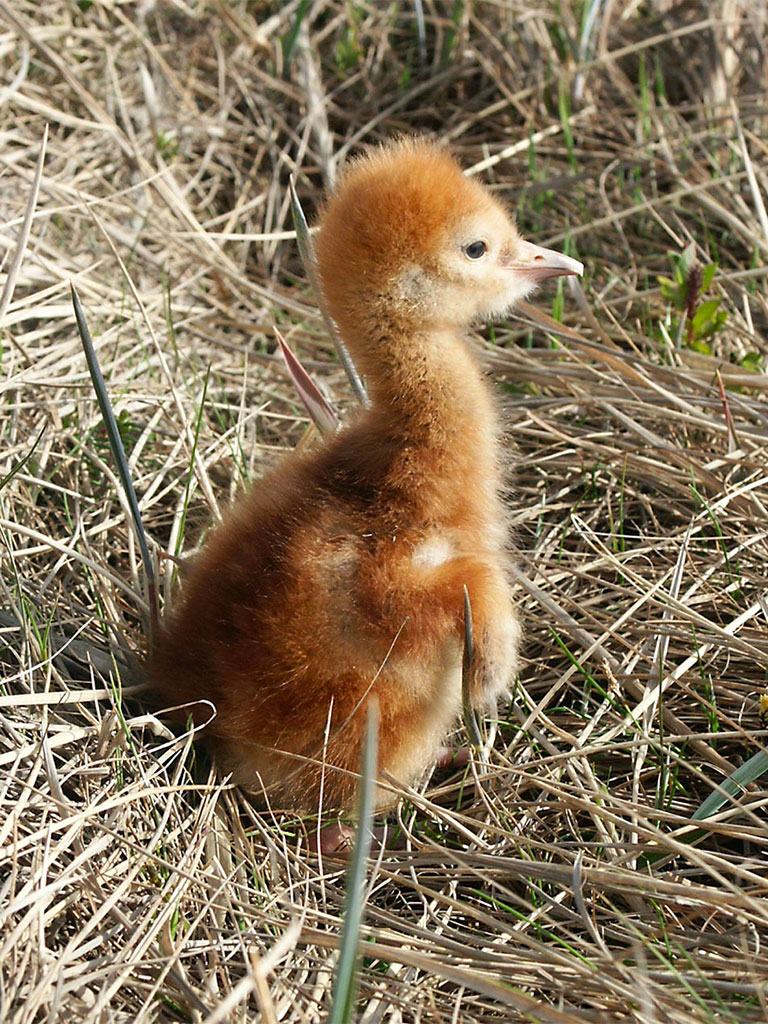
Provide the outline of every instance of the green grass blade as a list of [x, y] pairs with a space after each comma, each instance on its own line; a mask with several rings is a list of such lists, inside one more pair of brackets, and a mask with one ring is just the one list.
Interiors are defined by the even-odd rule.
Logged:
[[309, 226], [295, 188], [293, 177], [290, 177], [289, 183], [292, 217], [297, 237], [297, 245], [302, 262], [314, 289], [316, 280], [314, 269], [314, 262], [313, 249]]
[[414, 11], [416, 23], [417, 37], [419, 57], [422, 66], [426, 66], [427, 60], [426, 33], [425, 21], [422, 0], [413, 0]]
[[192, 438], [191, 457], [185, 485], [181, 514], [174, 556], [177, 560], [182, 552], [183, 544], [192, 485], [195, 475], [195, 461], [197, 457], [200, 436], [211, 371], [211, 364], [209, 363], [205, 374], [200, 402], [195, 420]]
[[48, 424], [43, 424], [41, 429], [28, 452], [20, 459], [15, 464], [0, 480], [0, 491], [22, 470], [34, 453], [44, 434]]
[[462, 669], [462, 700], [463, 720], [471, 744], [477, 749], [481, 749], [484, 744], [471, 698], [471, 668], [475, 657], [473, 623], [470, 599], [467, 587], [463, 586], [464, 600], [464, 645]]
[[312, 288], [317, 298], [321, 314], [327, 331], [333, 342], [340, 360], [356, 396], [364, 407], [368, 407], [370, 403], [362, 380], [348, 351], [335, 326], [323, 307], [322, 294], [316, 274], [312, 241], [307, 221], [291, 177], [289, 184], [293, 222], [296, 232], [299, 252]]
[[759, 751], [742, 765], [728, 778], [722, 782], [714, 792], [709, 795], [692, 816], [692, 820], [703, 820], [715, 814], [727, 801], [731, 797], [738, 796], [747, 785], [755, 781], [768, 771], [768, 751]]
[[77, 323], [91, 378], [107, 433], [110, 447], [131, 513], [144, 567], [147, 582], [148, 600], [150, 608], [150, 642], [157, 622], [157, 593], [153, 562], [149, 550], [139, 507], [122, 441], [81, 303], [75, 286], [71, 283], [71, 294]]
[[309, 0], [300, 0], [296, 13], [295, 19], [290, 29], [283, 39], [282, 45], [283, 49], [283, 58], [286, 66], [289, 64], [296, 46], [302, 23], [307, 13], [309, 5]]
[[357, 837], [347, 880], [347, 894], [341, 939], [341, 951], [334, 985], [330, 1024], [346, 1024], [353, 1019], [355, 1001], [358, 984], [358, 954], [364, 905], [367, 859], [370, 852], [378, 759], [379, 713], [377, 699], [371, 698], [368, 707], [366, 734], [362, 758]]

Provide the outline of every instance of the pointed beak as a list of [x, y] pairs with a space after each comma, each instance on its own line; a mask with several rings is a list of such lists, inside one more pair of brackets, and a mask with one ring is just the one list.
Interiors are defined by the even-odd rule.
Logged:
[[514, 258], [506, 265], [520, 275], [536, 283], [557, 276], [582, 276], [584, 268], [582, 263], [559, 252], [538, 246], [521, 239], [517, 246]]

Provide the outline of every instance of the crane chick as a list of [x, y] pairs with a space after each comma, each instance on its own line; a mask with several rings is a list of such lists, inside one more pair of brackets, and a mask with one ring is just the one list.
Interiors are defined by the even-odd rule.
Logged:
[[[410, 784], [433, 764], [460, 710], [464, 585], [468, 588], [476, 632], [471, 688], [475, 705], [489, 704], [509, 687], [515, 672], [520, 632], [508, 581], [507, 516], [501, 500], [499, 424], [492, 394], [464, 337], [469, 325], [481, 319], [502, 316], [541, 281], [557, 275], [582, 274], [580, 262], [522, 240], [504, 207], [442, 150], [424, 141], [406, 140], [377, 150], [351, 163], [321, 213], [315, 250], [324, 301], [367, 384], [371, 405], [317, 450], [286, 457], [259, 481], [210, 535], [185, 582], [178, 605], [165, 622], [149, 662], [150, 677], [166, 702], [187, 707], [214, 746], [219, 763], [246, 787], [267, 792], [272, 805], [317, 812], [322, 787], [324, 807], [347, 810], [353, 802], [368, 700], [376, 694], [380, 712], [379, 770]], [[380, 788], [379, 806], [392, 799]]]

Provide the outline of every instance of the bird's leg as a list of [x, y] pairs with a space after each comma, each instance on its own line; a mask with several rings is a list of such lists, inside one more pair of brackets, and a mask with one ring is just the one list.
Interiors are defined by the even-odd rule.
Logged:
[[[310, 853], [342, 859], [347, 859], [350, 855], [354, 846], [357, 833], [356, 828], [347, 823], [337, 821], [312, 832], [309, 837], [308, 848]], [[387, 826], [372, 829], [370, 849], [371, 854], [379, 853], [385, 845], [388, 833]]]
[[346, 858], [351, 851], [355, 836], [355, 830], [352, 826], [341, 821], [337, 821], [316, 830], [310, 834], [308, 844], [309, 851], [315, 854], [319, 853], [325, 856], [334, 856]]
[[438, 769], [467, 767], [471, 759], [471, 752], [469, 746], [463, 746], [456, 748], [452, 748], [445, 746], [440, 748], [435, 765]]

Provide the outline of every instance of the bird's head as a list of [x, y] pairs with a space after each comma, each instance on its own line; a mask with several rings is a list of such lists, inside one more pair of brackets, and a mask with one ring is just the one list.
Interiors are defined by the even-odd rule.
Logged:
[[501, 316], [546, 278], [583, 273], [582, 263], [557, 252], [541, 248], [522, 239], [507, 211], [480, 183], [463, 175], [457, 163], [446, 152], [424, 141], [404, 140], [372, 152], [349, 165], [321, 214], [315, 245], [318, 271], [328, 310], [348, 340], [369, 336], [378, 325], [396, 324], [406, 330], [462, 329], [478, 319]]

